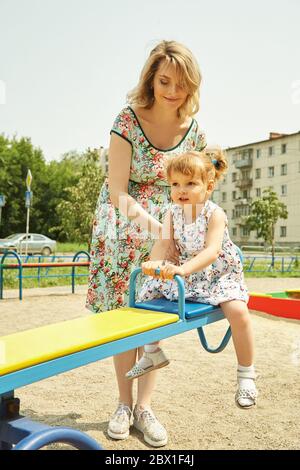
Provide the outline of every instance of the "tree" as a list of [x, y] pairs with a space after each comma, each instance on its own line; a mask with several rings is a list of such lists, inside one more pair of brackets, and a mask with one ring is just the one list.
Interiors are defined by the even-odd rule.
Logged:
[[270, 188], [263, 190], [263, 197], [253, 201], [250, 207], [250, 214], [246, 220], [246, 227], [250, 230], [256, 230], [257, 234], [257, 238], [262, 238], [266, 243], [270, 243], [272, 247], [272, 268], [274, 267], [275, 247], [275, 228], [279, 219], [288, 219], [288, 213], [286, 205], [279, 200], [276, 192]]
[[25, 181], [28, 169], [30, 169], [33, 175], [32, 189], [33, 193], [33, 205], [30, 216], [30, 231], [39, 231], [41, 220], [41, 215], [39, 209], [39, 203], [43, 195], [41, 188], [41, 184], [46, 177], [46, 163], [41, 149], [33, 147], [30, 138], [22, 137], [18, 139], [14, 136], [11, 140], [2, 134], [0, 136], [0, 192], [6, 196], [6, 204], [3, 211], [3, 215], [0, 230], [0, 236], [6, 236], [14, 232], [24, 232], [26, 222], [25, 195], [26, 185]]
[[67, 199], [60, 202], [57, 209], [58, 214], [62, 223], [61, 225], [52, 229], [60, 232], [60, 238], [64, 237], [70, 241], [86, 242], [89, 248], [91, 239], [92, 229], [92, 221], [99, 192], [104, 180], [104, 176], [99, 161], [99, 156], [97, 151], [88, 149], [82, 158], [83, 165], [78, 183], [76, 185], [66, 188]]

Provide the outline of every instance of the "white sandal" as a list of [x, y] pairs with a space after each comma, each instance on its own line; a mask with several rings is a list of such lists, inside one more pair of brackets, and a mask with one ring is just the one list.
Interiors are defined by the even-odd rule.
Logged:
[[[238, 384], [238, 389], [235, 396], [235, 401], [237, 405], [241, 408], [246, 409], [250, 408], [256, 405], [258, 394], [256, 387], [252, 388], [241, 388]], [[253, 381], [256, 379], [256, 375], [254, 371], [248, 372], [243, 371], [243, 372], [238, 370], [237, 373], [237, 379], [252, 379]]]
[[[167, 366], [170, 362], [161, 349], [159, 351], [150, 353], [148, 352], [144, 352], [142, 358], [135, 364], [131, 370], [126, 373], [125, 377], [130, 380], [137, 378], [151, 371]], [[146, 367], [143, 364], [144, 360], [150, 361], [150, 365]]]

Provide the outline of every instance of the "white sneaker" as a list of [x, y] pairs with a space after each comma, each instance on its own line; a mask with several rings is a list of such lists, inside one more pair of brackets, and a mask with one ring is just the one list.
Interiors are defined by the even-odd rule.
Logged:
[[158, 351], [154, 352], [144, 352], [140, 360], [135, 364], [131, 370], [126, 373], [125, 377], [130, 380], [141, 376], [153, 370], [161, 368], [166, 366], [170, 363], [168, 359], [164, 354], [163, 350], [159, 349]]
[[129, 429], [131, 424], [132, 412], [130, 408], [126, 405], [122, 403], [119, 403], [118, 407], [114, 414], [109, 422], [108, 429], [108, 434], [111, 438], [116, 439], [123, 440], [129, 437]]
[[168, 438], [166, 429], [159, 423], [150, 407], [140, 408], [135, 407], [133, 414], [134, 418], [133, 425], [136, 429], [143, 433], [145, 441], [149, 444], [154, 447], [159, 447], [164, 446], [168, 443]]

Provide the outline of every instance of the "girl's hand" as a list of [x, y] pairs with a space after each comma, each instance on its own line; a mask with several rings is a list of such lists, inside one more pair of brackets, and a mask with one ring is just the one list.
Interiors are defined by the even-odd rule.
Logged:
[[183, 277], [186, 275], [182, 266], [178, 266], [171, 264], [167, 264], [163, 266], [162, 265], [161, 270], [160, 277], [163, 279], [173, 279], [176, 274], [177, 274]]
[[152, 276], [157, 278], [161, 277], [159, 275], [155, 275], [155, 270], [158, 268], [160, 268], [160, 270], [163, 266], [163, 260], [158, 260], [160, 261], [149, 261], [142, 263], [141, 267], [142, 269], [143, 274]]

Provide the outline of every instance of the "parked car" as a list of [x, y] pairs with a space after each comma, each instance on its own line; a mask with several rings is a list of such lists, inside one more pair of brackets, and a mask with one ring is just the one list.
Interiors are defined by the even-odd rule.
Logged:
[[[27, 254], [34, 254], [39, 253], [43, 255], [47, 256], [56, 251], [56, 241], [49, 238], [43, 235], [39, 234], [28, 234], [27, 245]], [[12, 250], [24, 254], [26, 249], [26, 234], [22, 233], [23, 234], [15, 234], [11, 235], [6, 238], [0, 240], [0, 253], [3, 253], [8, 250]]]

